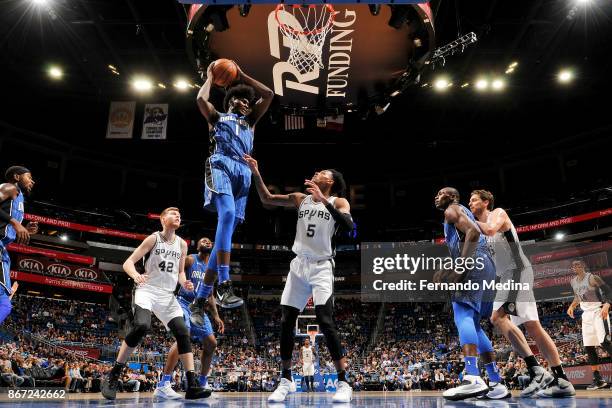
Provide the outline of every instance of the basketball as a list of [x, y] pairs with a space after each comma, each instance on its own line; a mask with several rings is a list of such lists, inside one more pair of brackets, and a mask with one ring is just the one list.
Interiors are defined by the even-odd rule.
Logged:
[[226, 87], [236, 80], [238, 73], [238, 68], [235, 62], [231, 60], [227, 59], [217, 59], [214, 64], [212, 70], [213, 81], [215, 85], [222, 87]]

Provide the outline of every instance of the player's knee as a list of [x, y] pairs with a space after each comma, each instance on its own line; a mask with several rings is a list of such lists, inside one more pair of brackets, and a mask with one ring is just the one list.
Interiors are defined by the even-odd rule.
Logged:
[[233, 226], [235, 218], [236, 213], [235, 212], [235, 208], [232, 206], [223, 206], [218, 212], [219, 222], [223, 225], [229, 226]]
[[323, 305], [315, 305], [315, 313], [317, 321], [323, 333], [334, 331], [335, 332], [336, 328], [333, 319], [333, 311], [332, 300], [331, 298]]
[[139, 343], [147, 334], [151, 327], [150, 322], [144, 321], [139, 322], [134, 322], [132, 328], [125, 338], [125, 342], [128, 346], [132, 348], [136, 347]]
[[283, 305], [282, 304], [281, 309], [282, 316], [281, 317], [281, 331], [285, 327], [293, 328], [299, 314], [299, 310], [291, 306]]
[[505, 314], [506, 313], [501, 313], [498, 311], [494, 311], [491, 316], [490, 319], [491, 324], [495, 325], [493, 326], [498, 326], [504, 323], [504, 319], [506, 319], [507, 318]]
[[585, 349], [588, 357], [588, 361], [590, 365], [595, 365], [599, 364], [599, 357], [595, 346], [585, 346]]
[[169, 322], [168, 323], [168, 327], [171, 331], [174, 336], [177, 337], [181, 336], [185, 336], [189, 337], [190, 332], [186, 325], [183, 317], [175, 317]]
[[203, 339], [202, 344], [202, 348], [205, 353], [209, 355], [214, 353], [215, 350], [217, 346], [217, 342], [215, 337], [211, 335]]

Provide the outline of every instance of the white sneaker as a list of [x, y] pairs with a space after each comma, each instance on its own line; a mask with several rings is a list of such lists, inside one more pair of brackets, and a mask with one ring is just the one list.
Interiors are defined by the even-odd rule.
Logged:
[[501, 383], [490, 383], [489, 388], [489, 392], [484, 395], [484, 399], [489, 399], [496, 400], [510, 398], [511, 394], [505, 385]]
[[155, 390], [153, 396], [160, 399], [182, 399], [183, 397], [175, 391], [173, 390], [170, 382], [164, 382], [161, 387], [159, 385]]
[[566, 380], [561, 378], [557, 378], [546, 388], [542, 389], [537, 392], [537, 396], [543, 398], [557, 398], [570, 397], [575, 396], [576, 392], [573, 386], [570, 382]]
[[522, 398], [534, 396], [538, 391], [545, 388], [554, 381], [554, 376], [552, 375], [542, 367], [538, 366], [539, 367], [534, 367], [535, 375], [529, 384], [525, 389], [521, 391], [520, 396]]
[[332, 399], [333, 403], [347, 403], [351, 401], [352, 397], [353, 390], [351, 386], [347, 382], [343, 381], [338, 381], [336, 391]]
[[296, 386], [293, 382], [288, 380], [285, 378], [281, 378], [281, 380], [275, 391], [268, 397], [268, 402], [284, 402], [286, 397], [288, 394], [296, 391]]
[[489, 392], [489, 388], [480, 376], [468, 375], [464, 375], [461, 385], [447, 390], [443, 392], [443, 397], [449, 400], [456, 401], [479, 396]]

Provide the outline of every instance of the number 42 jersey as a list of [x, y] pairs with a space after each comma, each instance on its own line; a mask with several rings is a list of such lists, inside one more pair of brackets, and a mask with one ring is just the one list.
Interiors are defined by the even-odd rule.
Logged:
[[149, 253], [145, 265], [145, 273], [148, 277], [147, 282], [139, 286], [148, 287], [152, 287], [166, 291], [173, 292], [176, 288], [178, 280], [179, 264], [182, 253], [181, 246], [182, 240], [177, 234], [172, 242], [165, 241], [161, 233], [156, 231], [156, 243]]
[[[321, 202], [315, 202], [310, 194], [302, 200], [298, 212], [296, 234], [292, 250], [296, 255], [309, 258], [316, 260], [329, 259], [334, 257], [335, 253], [334, 238], [337, 228], [336, 223], [329, 212]], [[333, 205], [336, 197], [331, 197], [327, 200]]]

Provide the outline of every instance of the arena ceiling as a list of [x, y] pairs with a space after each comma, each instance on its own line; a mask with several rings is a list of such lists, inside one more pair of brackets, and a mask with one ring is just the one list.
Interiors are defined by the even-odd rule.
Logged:
[[[611, 126], [608, 106], [602, 102], [611, 89], [612, 3], [600, 0], [584, 3], [577, 0], [433, 0], [437, 46], [449, 43], [464, 33], [474, 32], [480, 40], [446, 61], [445, 65], [424, 72], [419, 85], [397, 96], [384, 114], [356, 112], [345, 115], [344, 131], [337, 133], [315, 129], [285, 132], [281, 116], [266, 117], [257, 130], [256, 153], [272, 171], [282, 171], [281, 157], [300, 157], [294, 169], [282, 174], [298, 179], [313, 168], [332, 164], [358, 176], [359, 180], [441, 173], [471, 160], [478, 165], [520, 161], [527, 156], [591, 143], [598, 152], [607, 143]], [[184, 7], [173, 0], [144, 1], [140, 0], [91, 1], [87, 0], [49, 0], [40, 6], [29, 0], [3, 0], [0, 16], [0, 39], [1, 83], [5, 103], [0, 119], [6, 124], [41, 133], [87, 151], [129, 160], [130, 165], [198, 176], [208, 146], [206, 126], [194, 103], [196, 89], [180, 94], [170, 85], [178, 75], [197, 83], [198, 77], [186, 51], [185, 31], [187, 20]], [[114, 100], [135, 100], [139, 103], [166, 102], [171, 105], [168, 140], [163, 142], [131, 141], [110, 142], [104, 139], [109, 103]], [[132, 76], [142, 72], [169, 86], [148, 96], [136, 95], [130, 86]], [[474, 88], [478, 76], [503, 77], [506, 89], [497, 93], [478, 93]], [[62, 81], [50, 81], [46, 71], [50, 63], [58, 64], [65, 70]], [[573, 69], [577, 78], [565, 86], [556, 81], [561, 68]], [[496, 153], [474, 159], [473, 148], [485, 140]], [[439, 76], [446, 76], [454, 85], [445, 92], [436, 92], [433, 85]], [[159, 160], [161, 144], [177, 154]], [[512, 62], [519, 63], [511, 74], [504, 73]]]

